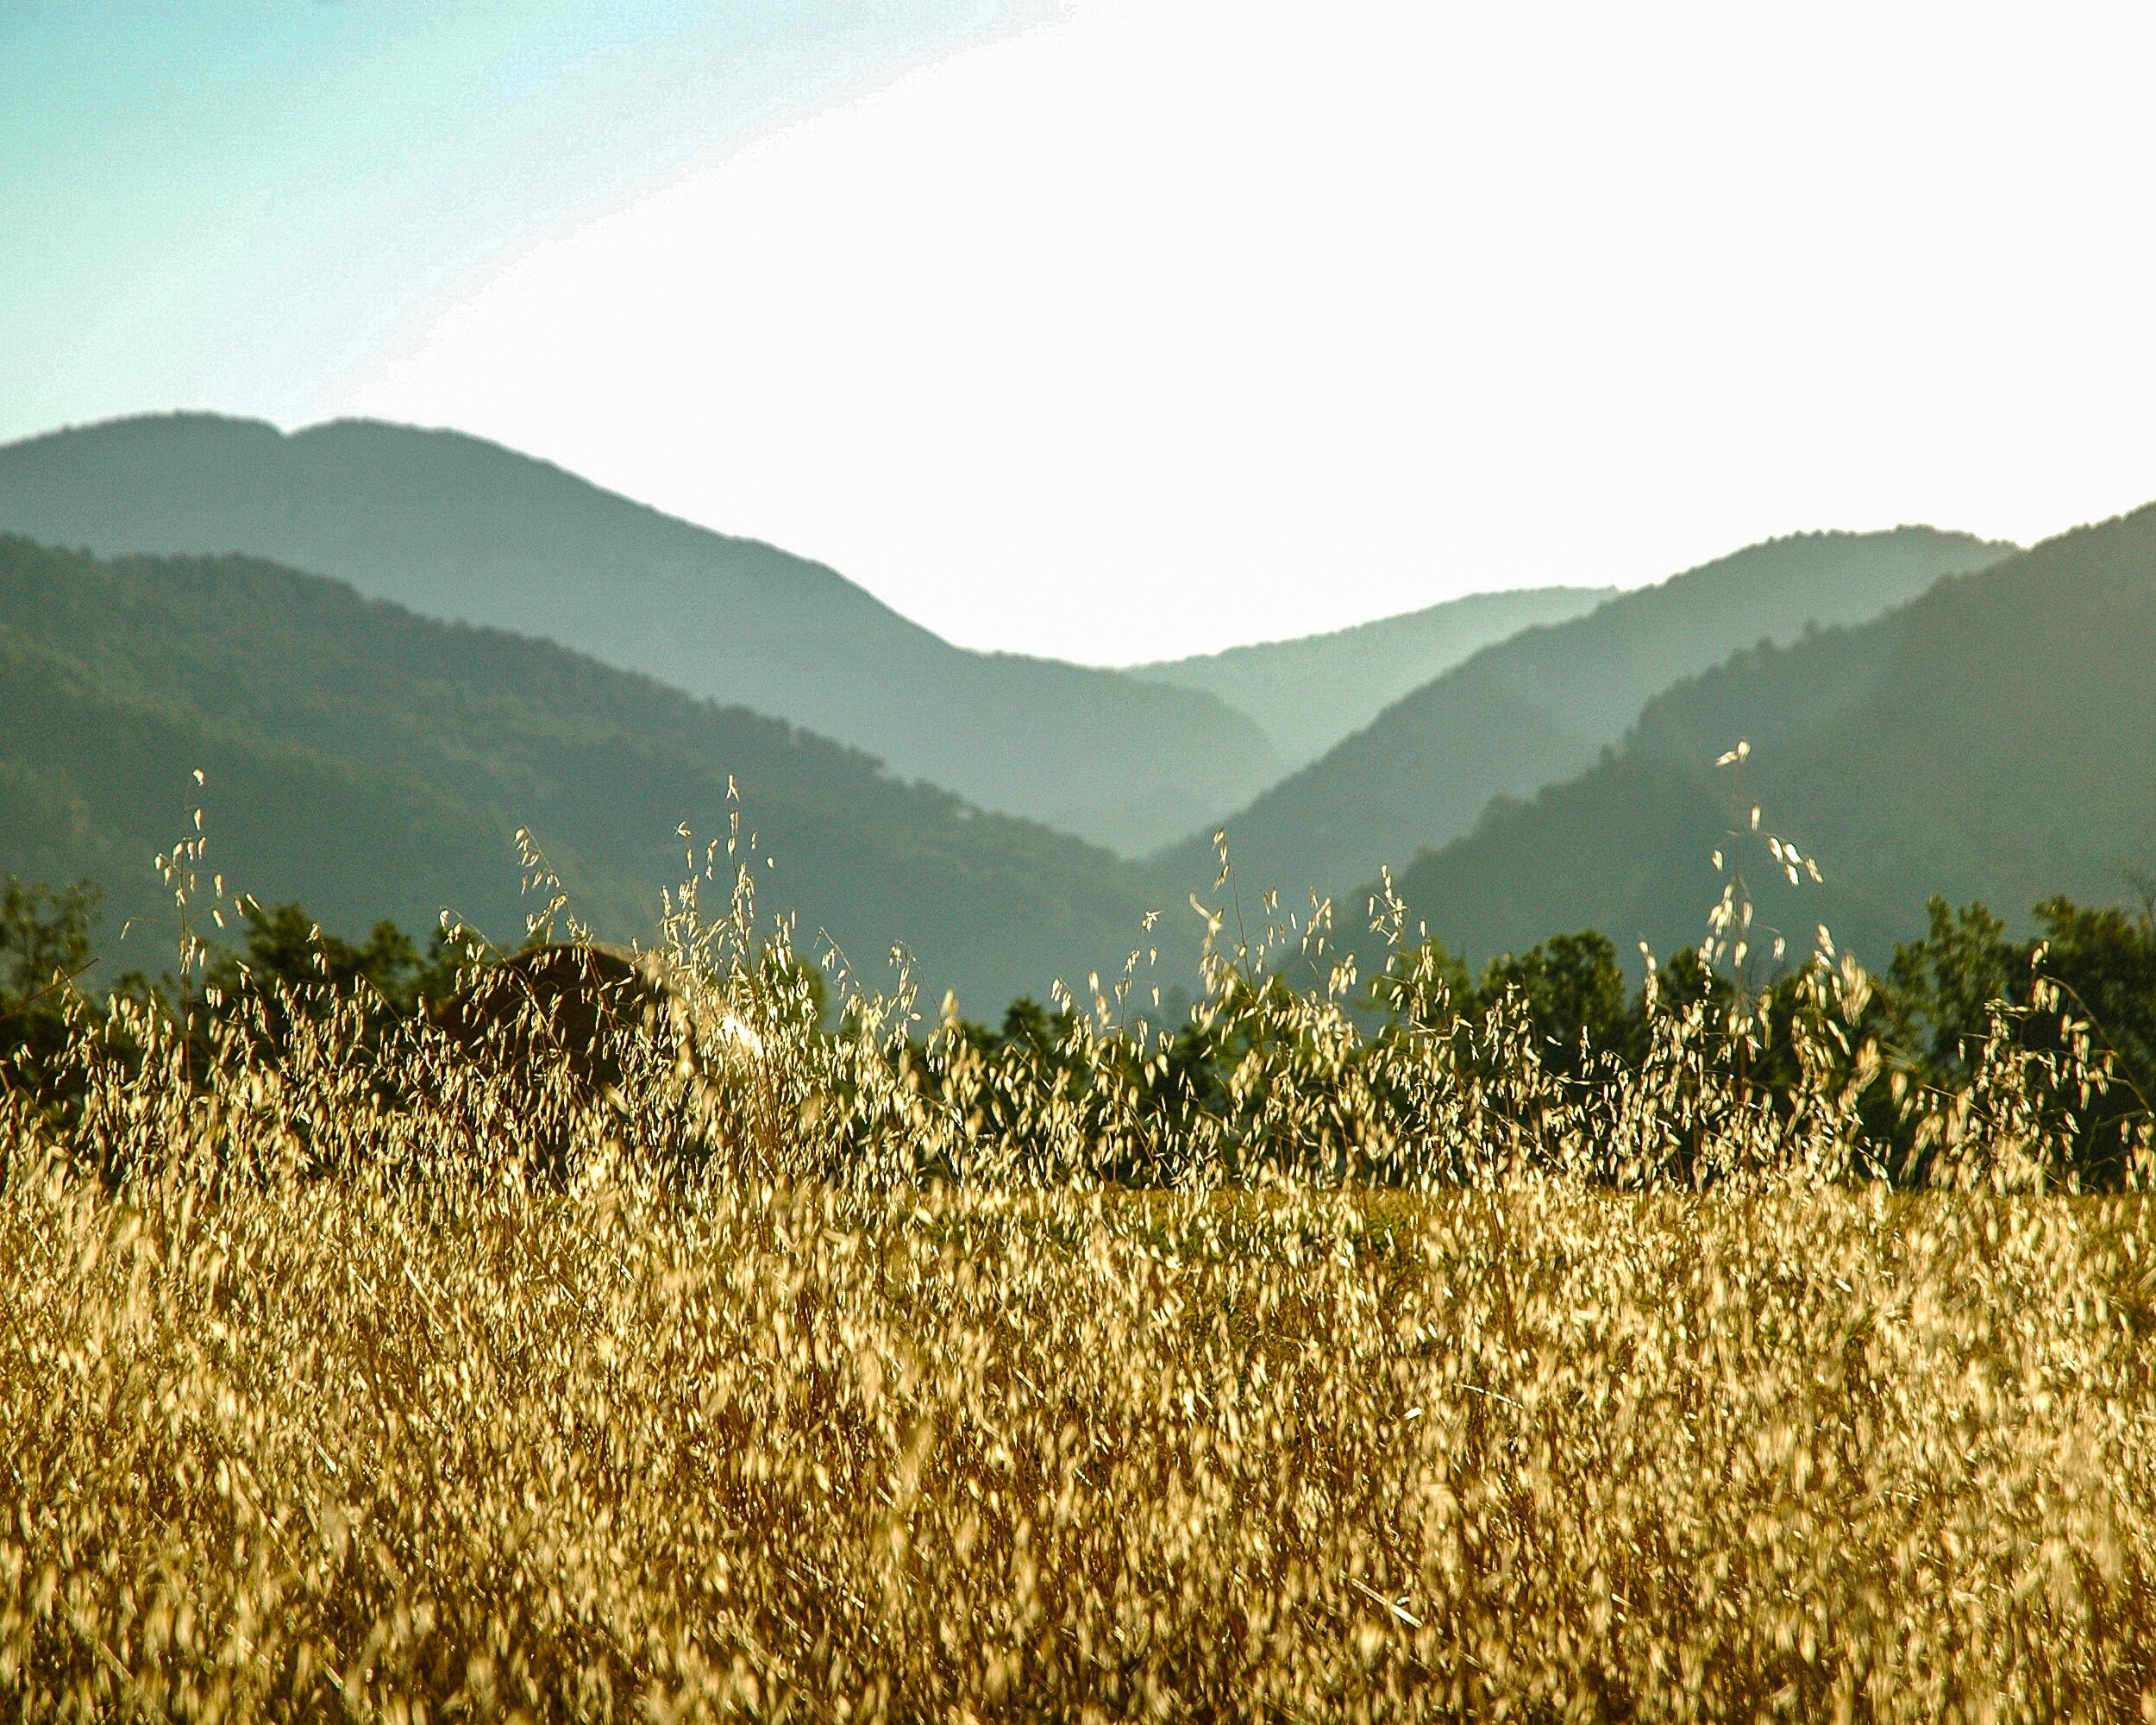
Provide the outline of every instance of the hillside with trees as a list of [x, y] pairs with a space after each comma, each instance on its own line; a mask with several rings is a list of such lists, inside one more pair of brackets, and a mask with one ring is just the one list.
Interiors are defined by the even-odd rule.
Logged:
[[780, 718], [874, 754], [901, 777], [926, 779], [982, 807], [1031, 818], [1131, 854], [1146, 851], [1240, 804], [1278, 775], [1275, 753], [1257, 725], [1208, 693], [1051, 660], [962, 649], [901, 616], [830, 568], [760, 543], [712, 532], [602, 490], [557, 467], [467, 436], [360, 420], [323, 424], [288, 436], [266, 423], [186, 413], [129, 419], [55, 433], [0, 448], [0, 530], [101, 555], [245, 553], [338, 580], [423, 615], [538, 636], [698, 695]]
[[[1530, 629], [1481, 651], [1389, 707], [1373, 722], [1226, 821], [1238, 872], [1248, 890], [1278, 888], [1291, 903], [1310, 890], [1342, 894], [1468, 831], [1494, 798], [1526, 796], [1576, 776], [1623, 737], [1645, 701], [1680, 678], [1697, 674], [1758, 642], [1792, 643], [1809, 626], [1864, 621], [1912, 597], [1944, 575], [1987, 565], [2014, 549], [1921, 526], [1879, 534], [1808, 534], [1763, 543], [1615, 599], [1566, 623]], [[1195, 836], [1163, 859], [1185, 878], [1201, 875], [1210, 858], [1209, 835]]]
[[1113, 960], [1134, 944], [1146, 902], [1113, 856], [1032, 823], [976, 811], [953, 794], [894, 779], [871, 757], [762, 716], [692, 697], [541, 641], [423, 618], [328, 580], [243, 557], [109, 561], [0, 539], [0, 874], [56, 882], [93, 877], [107, 888], [113, 923], [136, 918], [147, 955], [116, 954], [120, 963], [149, 969], [169, 956], [172, 906], [149, 864], [186, 831], [193, 770], [204, 770], [210, 849], [204, 867], [266, 901], [299, 899], [331, 926], [365, 927], [381, 916], [423, 931], [444, 907], [512, 944], [523, 932], [515, 831], [529, 826], [596, 932], [616, 938], [650, 932], [662, 887], [683, 878], [685, 822], [701, 842], [727, 837], [735, 787], [764, 908], [797, 913], [804, 950], [825, 930], [871, 980], [886, 981], [893, 943], [916, 951], [927, 984], [993, 1007]]
[[[1413, 915], [1472, 959], [1525, 948], [1555, 930], [1595, 926], [1628, 951], [1642, 938], [1658, 951], [1697, 937], [1721, 883], [1710, 857], [1745, 863], [1758, 893], [1760, 926], [1781, 928], [1805, 951], [1819, 922], [1874, 963], [1925, 928], [1927, 900], [1977, 900], [2015, 917], [2056, 894], [2099, 906], [2133, 894], [2134, 873], [2156, 869], [2156, 506], [2059, 536], [1978, 573], [1946, 581], [1878, 620], [1747, 651], [1651, 701], [1620, 750], [1570, 781], [1488, 810], [1474, 832], [1407, 868], [1397, 885]], [[1825, 880], [1794, 887], [1749, 820], [1756, 804], [1763, 826], [1816, 860]], [[1741, 739], [1751, 746], [1742, 763], [1713, 764]]]

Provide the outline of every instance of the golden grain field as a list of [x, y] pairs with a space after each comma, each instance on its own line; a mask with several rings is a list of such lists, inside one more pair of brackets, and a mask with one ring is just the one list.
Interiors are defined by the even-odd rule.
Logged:
[[[1052, 1073], [856, 1004], [837, 1034], [806, 1027], [778, 971], [680, 953], [666, 1010], [630, 1013], [603, 1063], [522, 1029], [461, 1040], [429, 1022], [382, 1030], [355, 1010], [228, 1020], [210, 1053], [147, 1010], [84, 1029], [76, 1100], [64, 1111], [9, 1103], [0, 1141], [0, 1714], [48, 1719], [1347, 1719], [2031, 1721], [2156, 1719], [2156, 1225], [2145, 1198], [2045, 1190], [2059, 1089], [1990, 1063], [1915, 1133], [1958, 1151], [1940, 1190], [1890, 1190], [1870, 1166], [1847, 1059], [1761, 1108], [1679, 1014], [1641, 1070], [1594, 1086], [1554, 1080], [1501, 1022], [1374, 1051], [1333, 1000], [1222, 985], [1206, 1006], [1236, 1054], [1205, 1109], [1080, 1019], [1076, 1056]], [[1150, 1133], [1199, 1147], [1150, 1190], [1103, 1174]]]
[[14, 1187], [0, 1222], [0, 1426], [7, 1433], [0, 1567], [0, 1687], [20, 1717], [1040, 1717], [2132, 1719], [2156, 1713], [2156, 1231], [2145, 1202], [1788, 1189], [1697, 1196], [1606, 1195], [1555, 1182], [1501, 1193], [1401, 1197], [953, 1194], [931, 1199], [608, 1183], [543, 1199], [504, 1189], [395, 1195], [330, 1186], [205, 1201], [164, 1186], [116, 1198], [60, 1178]]

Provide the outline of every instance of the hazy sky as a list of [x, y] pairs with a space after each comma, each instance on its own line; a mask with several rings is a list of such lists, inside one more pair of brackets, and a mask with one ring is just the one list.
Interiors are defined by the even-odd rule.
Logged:
[[1135, 0], [698, 4], [696, 0], [0, 0], [0, 436], [128, 411], [199, 405], [298, 423], [353, 411], [462, 427], [535, 452], [690, 518], [822, 557], [954, 639], [1113, 662], [1327, 627], [1493, 585], [1648, 580], [1771, 533], [1922, 520], [2026, 540], [2156, 498], [2156, 10], [2141, 4], [1479, 4]]

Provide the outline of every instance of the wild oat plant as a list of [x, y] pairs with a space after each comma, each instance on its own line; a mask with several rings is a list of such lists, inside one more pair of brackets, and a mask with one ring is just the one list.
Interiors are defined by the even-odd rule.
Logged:
[[[28, 1719], [895, 1719], [2156, 1720], [2156, 1230], [2141, 1196], [2070, 1193], [2104, 1063], [2075, 1039], [2033, 1053], [2002, 1017], [1959, 1093], [1901, 1085], [1858, 1038], [1862, 973], [1815, 959], [1778, 1026], [1741, 990], [1663, 996], [1644, 1058], [1553, 1063], [1516, 1014], [1447, 1015], [1442, 981], [1402, 947], [1382, 1025], [1345, 964], [1297, 993], [1261, 949], [1207, 950], [1206, 991], [1184, 1026], [1134, 1014], [1135, 969], [1029, 1040], [990, 1044], [911, 997], [842, 989], [829, 1014], [743, 896], [707, 919], [693, 880], [646, 954], [565, 940], [473, 974], [452, 1010], [401, 1019], [305, 989], [78, 1014], [65, 1105], [7, 1104], [0, 1233], [0, 1697]], [[1775, 1035], [1793, 1075], [1771, 1095], [1744, 1075]], [[2120, 1127], [2131, 1188], [2148, 1165], [2147, 1126]]]

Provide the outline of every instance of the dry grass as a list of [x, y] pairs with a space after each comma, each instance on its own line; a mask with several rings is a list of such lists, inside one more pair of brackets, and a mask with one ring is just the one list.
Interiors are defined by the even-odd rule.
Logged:
[[[1240, 1051], [1206, 1107], [1094, 1020], [1071, 1029], [1062, 1078], [943, 1032], [917, 1052], [899, 1004], [857, 1001], [844, 1035], [815, 1034], [783, 975], [686, 921], [669, 931], [684, 1007], [629, 1026], [605, 1095], [524, 1034], [508, 1061], [417, 1026], [380, 1037], [349, 1011], [227, 1044], [209, 1070], [154, 1016], [125, 1019], [125, 1062], [85, 1025], [80, 1113], [0, 1127], [0, 1694], [16, 1717], [377, 1718], [2156, 1719], [2156, 1225], [2143, 1198], [2039, 1195], [2080, 1075], [1991, 1061], [1969, 1095], [1919, 1101], [1960, 1190], [1898, 1195], [1857, 1177], [1868, 1164], [1846, 1049], [1778, 1112], [1752, 1104], [1701, 1023], [1674, 1013], [1641, 1072], [1569, 1088], [1501, 1020], [1371, 1051], [1332, 997], [1288, 999], [1219, 975], [1200, 1016]], [[1097, 1177], [1135, 1147], [1174, 1151], [1170, 1189], [1136, 1193]], [[1839, 982], [1820, 973], [1818, 1034], [1831, 1042]]]
[[2156, 1712], [2156, 1230], [2144, 1201], [1919, 1196], [1826, 1189], [1621, 1197], [1568, 1185], [1387, 1199], [956, 1193], [929, 1199], [612, 1182], [543, 1198], [503, 1187], [394, 1193], [331, 1183], [204, 1201], [166, 1184], [116, 1197], [60, 1176], [13, 1186], [0, 1222], [0, 1687], [22, 1716], [354, 1717], [1073, 1716], [2129, 1719]]

